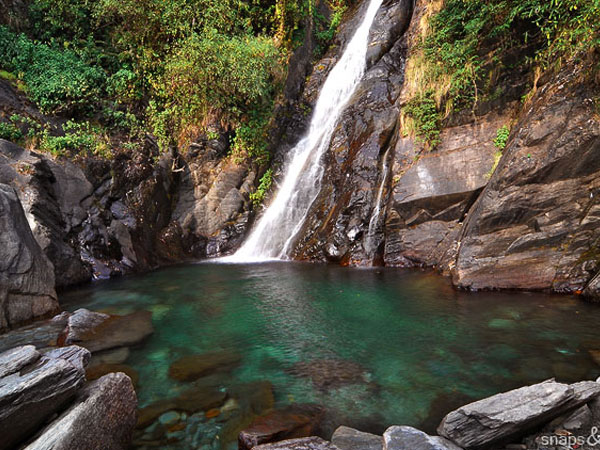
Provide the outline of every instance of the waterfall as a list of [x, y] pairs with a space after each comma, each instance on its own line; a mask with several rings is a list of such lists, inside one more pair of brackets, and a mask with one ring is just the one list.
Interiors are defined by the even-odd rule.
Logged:
[[380, 226], [380, 217], [383, 204], [383, 196], [387, 182], [387, 178], [390, 166], [390, 163], [388, 157], [391, 147], [391, 145], [383, 155], [381, 179], [375, 203], [375, 206], [372, 212], [367, 233], [365, 240], [364, 249], [370, 257], [373, 257], [377, 249], [376, 246], [375, 238]]
[[324, 171], [322, 156], [329, 146], [336, 124], [346, 105], [355, 91], [366, 69], [366, 57], [370, 27], [383, 0], [370, 0], [370, 4], [362, 21], [341, 57], [329, 74], [322, 88], [312, 116], [308, 132], [291, 151], [286, 162], [283, 180], [272, 202], [239, 250], [226, 260], [233, 262], [252, 262], [286, 258], [297, 234], [300, 230], [311, 206], [319, 192]]

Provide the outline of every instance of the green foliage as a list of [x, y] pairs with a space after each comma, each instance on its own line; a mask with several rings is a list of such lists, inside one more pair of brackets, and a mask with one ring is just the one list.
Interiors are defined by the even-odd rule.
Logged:
[[16, 142], [23, 138], [23, 133], [14, 123], [0, 122], [0, 138], [14, 142]]
[[46, 113], [72, 112], [86, 108], [94, 100], [101, 94], [105, 78], [103, 71], [98, 68], [86, 64], [76, 53], [72, 51], [34, 42], [22, 34], [18, 35], [10, 31], [5, 27], [0, 27], [0, 54], [3, 54], [2, 67], [15, 73], [25, 82], [27, 95]]
[[338, 0], [334, 2], [330, 2], [331, 15], [329, 21], [315, 9], [313, 13], [316, 30], [315, 34], [317, 39], [317, 54], [322, 54], [329, 46], [333, 39], [342, 20], [343, 16], [347, 9], [347, 2], [343, 0]]
[[404, 113], [414, 120], [415, 132], [418, 141], [424, 144], [430, 149], [435, 149], [440, 142], [440, 117], [432, 91], [427, 91], [424, 95], [414, 98], [404, 107]]
[[[600, 47], [600, 2], [596, 0], [449, 0], [438, 1], [434, 2], [438, 12], [430, 15], [424, 26], [422, 42], [419, 50], [408, 64], [406, 85], [410, 87], [413, 99], [422, 98], [426, 91], [432, 91], [438, 109], [445, 117], [454, 111], [472, 108], [483, 98], [488, 99], [498, 98], [502, 95], [494, 82], [503, 71], [521, 69], [531, 70], [535, 65], [544, 70], [567, 59], [584, 57]], [[514, 60], [515, 48], [521, 49], [521, 60]]]
[[497, 135], [495, 139], [494, 140], [494, 145], [501, 151], [503, 151], [506, 147], [510, 133], [510, 128], [508, 125], [504, 125], [499, 129], [497, 131]]
[[99, 127], [91, 125], [88, 121], [79, 123], [72, 121], [67, 121], [63, 127], [64, 135], [58, 136], [53, 136], [48, 130], [44, 130], [41, 137], [40, 148], [45, 151], [49, 152], [55, 156], [72, 156], [80, 154], [87, 156], [95, 155], [107, 158], [111, 156], [110, 148]]
[[138, 148], [144, 133], [153, 133], [163, 149], [176, 145], [183, 146], [212, 126], [224, 129], [232, 134], [232, 151], [236, 156], [253, 158], [260, 163], [268, 162], [267, 135], [277, 97], [281, 93], [287, 60], [304, 36], [304, 27], [313, 30], [323, 50], [330, 43], [341, 20], [347, 0], [328, 0], [333, 12], [329, 21], [317, 16], [314, 0], [29, 0], [28, 27], [22, 35], [6, 27], [0, 27], [0, 77], [11, 81], [47, 114], [55, 114], [82, 126], [57, 133], [21, 124], [17, 127], [35, 135], [45, 149], [56, 154], [98, 153], [98, 143], [110, 142], [132, 150]]
[[255, 208], [259, 206], [262, 202], [266, 194], [270, 189], [272, 185], [272, 178], [273, 174], [272, 169], [268, 169], [261, 178], [258, 187], [256, 191], [250, 194], [250, 199], [252, 203]]
[[262, 145], [255, 142], [261, 130], [248, 130], [264, 124], [260, 112], [271, 111], [274, 94], [274, 80], [282, 78], [279, 72], [282, 62], [280, 53], [271, 40], [259, 37], [228, 37], [216, 32], [212, 32], [205, 36], [193, 35], [182, 43], [165, 66], [164, 73], [159, 81], [164, 108], [169, 111], [169, 121], [167, 125], [173, 127], [173, 135], [186, 131], [185, 125], [193, 122], [199, 117], [208, 118], [219, 117], [221, 121], [232, 127], [239, 127], [238, 131], [251, 141], [253, 148]]

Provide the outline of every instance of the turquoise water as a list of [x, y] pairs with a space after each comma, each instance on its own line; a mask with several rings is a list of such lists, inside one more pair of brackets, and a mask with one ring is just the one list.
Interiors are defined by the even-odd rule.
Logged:
[[[139, 371], [138, 395], [141, 407], [176, 394], [183, 387], [168, 377], [169, 364], [183, 355], [230, 349], [242, 355], [242, 364], [222, 380], [223, 385], [259, 380], [272, 382], [277, 407], [297, 403], [318, 403], [328, 408], [327, 432], [342, 423], [378, 433], [391, 424], [417, 425], [431, 431], [447, 411], [472, 399], [552, 377], [568, 382], [600, 376], [600, 369], [588, 352], [600, 348], [599, 320], [600, 309], [570, 297], [517, 293], [467, 293], [455, 291], [444, 278], [425, 272], [388, 269], [354, 269], [297, 263], [271, 263], [254, 265], [203, 264], [173, 267], [142, 276], [95, 283], [90, 287], [63, 293], [61, 300], [66, 309], [73, 310], [80, 307], [120, 314], [142, 309], [152, 311], [155, 334], [140, 347], [133, 349], [126, 363]], [[350, 361], [363, 367], [364, 376], [348, 385], [319, 386], [290, 369], [297, 363], [316, 360]]]

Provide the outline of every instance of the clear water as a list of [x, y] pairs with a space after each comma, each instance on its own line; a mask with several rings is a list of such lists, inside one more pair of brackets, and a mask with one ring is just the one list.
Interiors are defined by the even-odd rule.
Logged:
[[285, 258], [293, 244], [295, 236], [301, 228], [311, 205], [318, 194], [324, 170], [321, 158], [328, 147], [336, 124], [346, 105], [355, 91], [366, 69], [366, 57], [370, 27], [383, 0], [371, 0], [363, 19], [339, 60], [328, 75], [319, 95], [307, 134], [290, 152], [285, 169], [285, 175], [275, 197], [242, 246], [235, 254], [227, 259], [232, 262], [251, 262]]
[[[572, 298], [537, 294], [485, 293], [469, 294], [453, 290], [446, 279], [425, 272], [388, 269], [354, 269], [298, 263], [267, 263], [250, 265], [204, 264], [168, 268], [147, 275], [102, 282], [63, 294], [61, 300], [68, 310], [80, 307], [120, 314], [142, 309], [152, 311], [155, 333], [142, 347], [133, 350], [127, 363], [140, 373], [138, 392], [141, 407], [170, 396], [183, 388], [167, 376], [170, 363], [183, 355], [231, 348], [243, 355], [243, 363], [222, 384], [266, 379], [273, 383], [277, 406], [309, 402], [323, 404], [330, 413], [329, 431], [342, 423], [378, 433], [391, 424], [418, 425], [432, 431], [443, 414], [465, 402], [553, 376], [565, 381], [596, 378], [600, 371], [588, 352], [600, 348], [600, 335], [597, 329], [600, 309]], [[318, 359], [348, 360], [362, 365], [367, 375], [363, 382], [329, 389], [317, 389], [309, 379], [291, 375], [289, 370], [296, 362]]]

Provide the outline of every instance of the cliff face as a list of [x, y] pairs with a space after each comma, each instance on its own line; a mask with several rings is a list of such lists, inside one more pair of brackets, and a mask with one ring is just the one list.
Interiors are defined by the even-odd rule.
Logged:
[[[542, 78], [532, 98], [525, 105], [519, 100], [531, 88], [531, 80], [518, 71], [500, 82], [504, 94], [499, 98], [480, 103], [475, 111], [453, 115], [444, 122], [439, 144], [435, 150], [423, 153], [414, 139], [401, 136], [398, 112], [407, 101], [403, 87], [404, 62], [415, 44], [421, 20], [429, 2], [416, 1], [409, 29], [405, 26], [411, 16], [411, 3], [398, 1], [383, 7], [380, 16], [395, 8], [390, 21], [379, 21], [394, 32], [374, 32], [371, 46], [376, 47], [385, 35], [384, 56], [371, 64], [359, 88], [339, 123], [326, 158], [327, 169], [319, 196], [299, 238], [294, 254], [295, 258], [322, 261], [327, 260], [352, 265], [382, 264], [400, 267], [430, 266], [452, 276], [456, 286], [473, 289], [538, 289], [569, 293], [582, 292], [598, 271], [597, 194], [600, 147], [598, 132], [597, 86], [585, 67], [568, 64], [558, 73], [549, 73]], [[514, 123], [501, 159], [493, 142], [500, 127]], [[593, 295], [597, 290], [594, 283], [585, 292]]]

